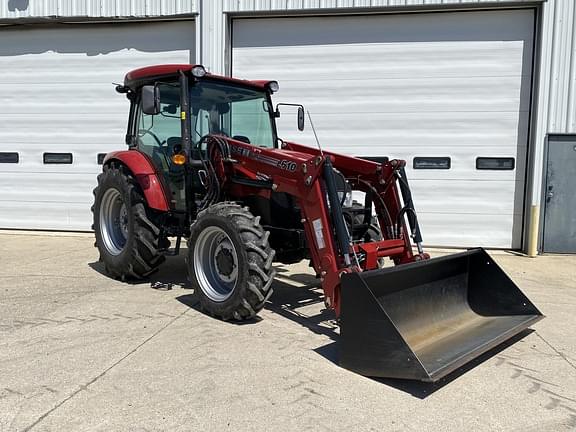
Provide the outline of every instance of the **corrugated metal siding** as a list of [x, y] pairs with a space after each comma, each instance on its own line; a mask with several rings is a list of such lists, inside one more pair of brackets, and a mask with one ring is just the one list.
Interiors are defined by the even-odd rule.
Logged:
[[548, 133], [576, 133], [576, 8], [574, 0], [550, 0], [543, 5], [540, 68], [538, 106], [535, 121], [534, 146], [531, 201], [533, 205], [539, 205], [541, 194], [544, 141]]
[[551, 62], [549, 82], [549, 92], [550, 98], [548, 106], [548, 133], [576, 133], [576, 120], [575, 116], [576, 108], [576, 57], [575, 53], [576, 47], [576, 8], [573, 0], [557, 0], [545, 6], [549, 9], [549, 15], [554, 17], [551, 31], [546, 32], [545, 39], [551, 38]]
[[481, 3], [516, 2], [525, 2], [525, 0], [224, 0], [224, 9], [228, 11], [270, 10], [301, 9], [345, 8], [371, 7], [397, 7], [447, 4]]
[[55, 17], [90, 17], [94, 18], [171, 16], [176, 15], [190, 14], [196, 12], [197, 0], [42, 0], [4, 0], [0, 6], [0, 20], [15, 19], [25, 19]]
[[397, 8], [405, 8], [441, 5], [445, 6], [454, 5], [462, 5], [487, 4], [494, 5], [500, 3], [534, 3], [534, 0], [222, 0], [218, 1], [210, 0], [198, 0], [202, 5], [201, 9], [208, 9], [210, 14], [202, 12], [203, 18], [210, 21], [210, 28], [205, 30], [207, 37], [200, 42], [203, 46], [198, 49], [202, 61], [215, 73], [228, 73], [225, 57], [221, 55], [222, 48], [216, 48], [226, 46], [227, 31], [225, 13], [236, 13], [253, 12], [257, 13], [278, 11], [289, 13], [320, 9], [333, 10], [359, 8], [376, 8], [383, 9], [392, 7]]
[[196, 48], [200, 56], [198, 60], [205, 65], [208, 70], [214, 73], [224, 74], [228, 71], [225, 70], [227, 49], [227, 21], [226, 16], [222, 8], [223, 4], [222, 0], [218, 1], [208, 1], [200, 0], [200, 14], [198, 21], [202, 34], [196, 39], [200, 45]]

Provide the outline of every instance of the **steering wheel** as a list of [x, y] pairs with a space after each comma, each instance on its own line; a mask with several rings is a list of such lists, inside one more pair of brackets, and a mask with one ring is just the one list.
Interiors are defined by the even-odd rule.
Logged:
[[148, 129], [139, 129], [138, 134], [139, 140], [143, 136], [147, 134], [151, 136], [158, 146], [152, 149], [153, 153], [160, 154], [162, 159], [163, 158], [166, 164], [166, 168], [171, 166], [171, 161], [170, 157], [167, 153], [168, 148], [165, 144], [168, 142], [166, 140], [162, 141], [160, 139], [155, 133]]
[[159, 147], [163, 147], [164, 144], [166, 144], [166, 140], [162, 141], [160, 139], [155, 133], [148, 129], [139, 129], [138, 134], [139, 137], [148, 134], [155, 140]]

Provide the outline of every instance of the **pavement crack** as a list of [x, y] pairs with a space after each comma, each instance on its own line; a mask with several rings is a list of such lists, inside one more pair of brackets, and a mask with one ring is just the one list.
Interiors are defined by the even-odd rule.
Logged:
[[28, 432], [40, 423], [51, 414], [77, 395], [78, 394], [83, 391], [103, 377], [110, 371], [121, 363], [162, 332], [177, 320], [188, 312], [191, 309], [187, 309], [178, 315], [169, 322], [146, 339], [98, 375], [86, 383], [80, 385], [78, 389], [73, 392], [53, 407], [40, 416], [31, 424], [22, 430], [22, 432]]
[[536, 335], [547, 345], [559, 356], [575, 370], [576, 370], [576, 365], [570, 361], [570, 359], [564, 354], [558, 350], [536, 331]]

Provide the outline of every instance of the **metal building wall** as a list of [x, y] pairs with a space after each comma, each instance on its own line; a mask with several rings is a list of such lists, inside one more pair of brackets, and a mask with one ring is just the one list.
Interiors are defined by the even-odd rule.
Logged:
[[343, 13], [374, 9], [383, 11], [395, 9], [426, 9], [477, 6], [481, 4], [494, 5], [500, 5], [533, 4], [538, 2], [533, 0], [199, 0], [200, 20], [204, 19], [209, 21], [208, 25], [202, 26], [204, 38], [197, 50], [205, 55], [200, 58], [215, 73], [227, 73], [227, 63], [228, 53], [223, 51], [221, 47], [227, 46], [227, 40], [230, 36], [227, 29], [228, 21], [228, 16], [239, 14], [289, 14], [323, 12], [339, 12]]
[[[201, 54], [201, 59], [213, 72], [226, 73], [229, 53], [221, 47], [229, 47], [230, 30], [228, 26], [230, 17], [254, 14], [289, 14], [323, 12], [340, 12], [402, 10], [473, 7], [539, 6], [541, 11], [536, 49], [540, 49], [540, 56], [536, 56], [535, 81], [535, 109], [533, 113], [529, 162], [528, 167], [525, 234], [524, 250], [533, 254], [537, 247], [543, 168], [544, 144], [547, 133], [576, 133], [576, 9], [574, 0], [544, 0], [540, 1], [522, 0], [224, 0], [220, 1], [198, 0], [203, 4], [209, 4], [209, 26], [202, 29], [203, 40], [199, 42], [198, 50]], [[208, 15], [202, 13], [202, 19]]]
[[[553, 133], [576, 133], [576, 9], [574, 0], [550, 0], [543, 4], [541, 39], [541, 51], [538, 99], [538, 108], [535, 120], [534, 147], [535, 162], [542, 166], [543, 151], [546, 134]], [[542, 180], [542, 170], [534, 173], [534, 185], [539, 186], [532, 189], [532, 203], [539, 204]]]
[[74, 18], [91, 17], [89, 18], [144, 17], [187, 15], [196, 13], [196, 0], [4, 0], [0, 6], [0, 21], [16, 20], [28, 20], [52, 18]]
[[576, 9], [574, 0], [246, 0], [5, 0], [0, 7], [0, 24], [53, 19], [59, 21], [116, 18], [138, 18], [189, 15], [197, 13], [197, 58], [214, 73], [227, 73], [230, 44], [230, 18], [238, 15], [318, 13], [400, 10], [473, 7], [491, 7], [523, 5], [541, 5], [541, 17], [539, 37], [536, 48], [540, 50], [537, 67], [536, 84], [537, 107], [532, 120], [532, 137], [529, 174], [527, 185], [528, 205], [539, 206], [541, 192], [544, 142], [547, 133], [576, 133]]

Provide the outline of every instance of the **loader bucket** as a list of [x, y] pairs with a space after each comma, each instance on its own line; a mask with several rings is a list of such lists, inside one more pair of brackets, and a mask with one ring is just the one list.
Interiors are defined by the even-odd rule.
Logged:
[[411, 379], [432, 382], [436, 381], [487, 351], [517, 334], [544, 317], [539, 311], [482, 248], [462, 253], [384, 269], [343, 275], [341, 283], [341, 321], [340, 366], [366, 376]]

